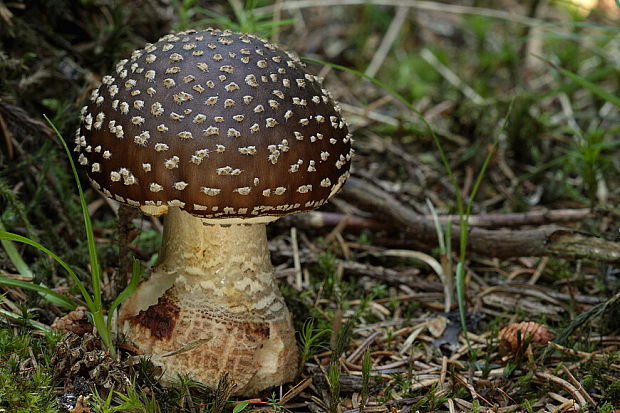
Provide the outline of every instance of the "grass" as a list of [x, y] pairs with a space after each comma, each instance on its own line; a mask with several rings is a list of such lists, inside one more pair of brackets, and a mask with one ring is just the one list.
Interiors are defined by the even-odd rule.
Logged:
[[[69, 137], [86, 90], [130, 50], [161, 35], [167, 26], [180, 30], [211, 25], [256, 33], [276, 39], [305, 56], [311, 69], [326, 76], [327, 87], [342, 100], [356, 137], [357, 175], [376, 182], [421, 215], [431, 204], [441, 245], [421, 246], [403, 228], [299, 228], [302, 265], [309, 281], [300, 292], [287, 284], [285, 269], [281, 278], [285, 296], [294, 314], [301, 353], [302, 378], [312, 378], [312, 385], [288, 400], [284, 394], [293, 387], [260, 396], [267, 408], [305, 412], [309, 405], [327, 411], [376, 408], [421, 410], [487, 411], [493, 405], [534, 412], [561, 405], [551, 394], [575, 398], [565, 387], [538, 379], [536, 372], [548, 372], [570, 382], [560, 366], [565, 364], [597, 404], [591, 411], [610, 412], [620, 407], [616, 344], [600, 337], [616, 335], [618, 277], [616, 265], [569, 259], [498, 259], [468, 254], [468, 216], [491, 213], [591, 207], [597, 214], [570, 225], [614, 240], [613, 224], [618, 216], [618, 77], [613, 59], [619, 26], [596, 10], [588, 19], [564, 9], [562, 2], [545, 3], [531, 19], [538, 24], [523, 26], [518, 22], [537, 2], [515, 3], [501, 20], [492, 17], [493, 2], [478, 2], [479, 9], [460, 15], [450, 4], [438, 2], [439, 12], [412, 7], [375, 76], [362, 76], [394, 20], [395, 8], [373, 4], [322, 6], [294, 10], [271, 8], [267, 1], [205, 3], [192, 0], [176, 0], [173, 18], [155, 9], [118, 3], [111, 7], [86, 0], [75, 10], [54, 10], [32, 4], [24, 10], [10, 9], [13, 23], [0, 24], [0, 222], [4, 236], [0, 250], [0, 283], [4, 294], [0, 309], [0, 408], [9, 411], [58, 411], [53, 398], [63, 393], [49, 363], [56, 337], [47, 332], [54, 318], [84, 301], [110, 353], [117, 351], [110, 332], [110, 313], [119, 302], [103, 298], [119, 295], [107, 280], [117, 266], [113, 214], [91, 190], [75, 192], [73, 167], [67, 164], [64, 149], [32, 120], [52, 110], [54, 123]], [[185, 378], [168, 391], [156, 385], [157, 373], [143, 364], [131, 371], [131, 382], [126, 388], [109, 390], [94, 386], [89, 403], [94, 411], [239, 411], [260, 405], [252, 400], [233, 404], [225, 381], [214, 393]], [[510, 321], [540, 321], [555, 331], [559, 347], [528, 348], [516, 356], [501, 354], [497, 332]], [[459, 316], [446, 312], [442, 287], [431, 270], [382, 253], [394, 249], [427, 249], [456, 280]], [[144, 230], [131, 245], [151, 264], [156, 258], [158, 230], [143, 219]], [[278, 268], [290, 268], [290, 252], [278, 242], [288, 237], [287, 224], [272, 227], [274, 261]], [[330, 209], [390, 225], [382, 216], [359, 205], [337, 205]], [[459, 230], [460, 244], [453, 251], [445, 239], [450, 230]], [[446, 214], [458, 214], [459, 229], [439, 221]], [[349, 358], [369, 337], [373, 338], [356, 358]], [[122, 349], [117, 359], [124, 364], [128, 354]], [[15, 32], [20, 34], [20, 49], [14, 46]], [[15, 139], [7, 140], [2, 121]]]
[[175, 0], [178, 16], [178, 20], [175, 26], [176, 31], [181, 31], [190, 28], [204, 28], [212, 26], [217, 26], [222, 28], [240, 32], [253, 33], [265, 37], [269, 37], [281, 29], [292, 24], [295, 19], [276, 19], [271, 13], [263, 14], [258, 14], [253, 11], [261, 3], [257, 0], [247, 0], [242, 4], [241, 0], [228, 0], [228, 13], [224, 12], [217, 12], [201, 6], [197, 0]]
[[[471, 348], [467, 332], [465, 294], [465, 273], [464, 264], [467, 254], [469, 220], [476, 195], [484, 177], [487, 167], [495, 152], [498, 141], [497, 137], [487, 152], [476, 178], [468, 200], [464, 200], [451, 165], [446, 155], [443, 144], [431, 125], [417, 109], [400, 94], [391, 87], [375, 78], [350, 68], [313, 59], [305, 59], [309, 61], [329, 66], [352, 73], [375, 84], [394, 97], [421, 119], [428, 132], [432, 137], [444, 168], [451, 182], [455, 197], [454, 204], [459, 216], [459, 259], [456, 265], [454, 282], [448, 278], [442, 281], [450, 287], [455, 286], [460, 319], [465, 339]], [[437, 226], [440, 251], [445, 255], [449, 249], [443, 237], [444, 230]], [[503, 126], [499, 133], [504, 132], [508, 121], [504, 121]], [[451, 277], [451, 268], [446, 273], [446, 277]], [[449, 225], [446, 229], [447, 234], [452, 233]], [[446, 291], [445, 295], [451, 295], [453, 291]]]
[[330, 334], [330, 330], [321, 328], [315, 325], [315, 321], [311, 319], [307, 319], [298, 333], [298, 340], [300, 347], [300, 367], [303, 367], [318, 350], [326, 348], [326, 340]]
[[[116, 347], [113, 342], [112, 329], [112, 315], [116, 309], [136, 288], [140, 279], [141, 272], [139, 262], [134, 260], [131, 281], [110, 304], [106, 310], [103, 305], [101, 287], [101, 271], [97, 252], [94, 240], [94, 234], [92, 224], [79, 178], [73, 159], [64, 139], [54, 125], [50, 123], [66, 152], [78, 190], [81, 204], [90, 260], [90, 277], [92, 294], [88, 292], [84, 284], [70, 267], [56, 254], [34, 240], [12, 233], [0, 230], [0, 239], [4, 241], [4, 246], [22, 275], [28, 270], [10, 242], [20, 242], [34, 247], [56, 261], [68, 274], [79, 290], [89, 311], [92, 322], [104, 344], [106, 349], [112, 357], [116, 357]], [[11, 286], [16, 286], [37, 291], [53, 303], [61, 305], [72, 310], [77, 306], [77, 302], [42, 285], [3, 277], [0, 280], [0, 285]]]

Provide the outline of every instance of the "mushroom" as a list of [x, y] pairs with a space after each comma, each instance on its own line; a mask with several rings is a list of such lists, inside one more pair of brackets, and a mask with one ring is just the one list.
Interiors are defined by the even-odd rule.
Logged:
[[236, 394], [249, 395], [294, 379], [297, 371], [298, 358], [292, 319], [276, 283], [267, 245], [266, 224], [284, 215], [314, 209], [326, 203], [339, 189], [350, 174], [351, 136], [335, 102], [321, 85], [321, 79], [306, 72], [304, 64], [295, 56], [254, 35], [209, 29], [171, 34], [132, 53], [131, 58], [119, 61], [113, 74], [103, 77], [101, 86], [90, 94], [90, 102], [82, 109], [80, 126], [75, 140], [79, 163], [86, 168], [92, 185], [106, 196], [155, 216], [166, 214], [160, 255], [151, 275], [120, 308], [118, 320], [119, 330], [157, 365], [163, 366], [165, 382], [184, 374], [213, 388], [225, 372], [236, 382]]

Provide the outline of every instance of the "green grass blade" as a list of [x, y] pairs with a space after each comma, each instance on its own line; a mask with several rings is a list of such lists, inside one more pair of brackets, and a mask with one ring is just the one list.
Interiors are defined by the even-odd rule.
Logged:
[[497, 145], [498, 141], [497, 137], [491, 149], [485, 158], [481, 169], [477, 176], [464, 213], [461, 213], [461, 206], [459, 209], [459, 227], [460, 231], [459, 248], [459, 261], [456, 268], [456, 296], [458, 305], [459, 315], [462, 330], [469, 349], [472, 350], [471, 344], [469, 338], [466, 320], [465, 285], [465, 272], [464, 263], [467, 251], [469, 224], [469, 218], [473, 204], [473, 201], [478, 190]]
[[100, 283], [101, 273], [97, 254], [92, 225], [83, 191], [81, 185], [75, 164], [71, 153], [64, 139], [58, 130], [48, 117], [43, 115], [56, 134], [63, 146], [69, 160], [74, 178], [78, 189], [87, 239], [90, 260], [93, 295], [93, 302], [96, 308], [101, 308], [102, 302], [101, 286]]
[[593, 83], [587, 79], [579, 75], [561, 67], [553, 63], [548, 60], [541, 57], [537, 57], [544, 61], [563, 75], [568, 78], [582, 87], [587, 89], [594, 94], [617, 107], [620, 108], [620, 97], [616, 96], [597, 85]]
[[449, 240], [446, 240], [443, 229], [443, 227], [439, 219], [439, 217], [435, 209], [433, 204], [429, 198], [427, 198], [426, 202], [432, 217], [434, 223], [438, 241], [440, 252], [442, 255], [446, 255], [447, 253], [446, 241], [449, 243]]
[[[25, 277], [33, 278], [33, 274], [29, 266], [25, 262], [22, 257], [17, 250], [14, 245], [10, 240], [0, 239], [0, 243], [3, 247], [9, 259], [13, 265], [17, 270], [19, 274]], [[1, 220], [0, 221], [0, 232], [4, 232], [6, 230]]]
[[28, 281], [18, 280], [8, 277], [0, 275], [0, 285], [20, 288], [32, 290], [37, 292], [54, 304], [59, 306], [68, 310], [72, 310], [76, 308], [78, 304], [73, 298], [64, 295], [44, 285]]
[[428, 128], [432, 130], [430, 124], [426, 121], [421, 113], [409, 102], [400, 94], [397, 91], [386, 84], [375, 78], [357, 70], [344, 66], [333, 63], [307, 57], [302, 57], [301, 60], [331, 67], [343, 71], [348, 72], [365, 79], [381, 88], [393, 96], [410, 109], [414, 113], [419, 116]]
[[82, 282], [66, 263], [57, 255], [45, 247], [35, 241], [17, 234], [15, 234], [8, 232], [0, 231], [0, 239], [4, 239], [12, 241], [24, 243], [34, 247], [43, 252], [55, 260], [70, 276], [76, 284], [84, 298], [90, 310], [95, 306], [92, 298], [86, 290]]
[[142, 271], [141, 270], [140, 262], [134, 258], [132, 268], [132, 276], [130, 282], [116, 298], [110, 305], [109, 312], [111, 313], [127, 298], [131, 295], [138, 285], [140, 280]]
[[[244, 6], [234, 1], [230, 0], [228, 2], [233, 11], [236, 20], [238, 24], [241, 29], [241, 31], [245, 31], [252, 28], [249, 23], [250, 19], [248, 14], [246, 11], [245, 7], [251, 7], [251, 5], [247, 4]], [[247, 11], [251, 14], [251, 9]]]
[[[581, 86], [576, 82], [573, 81], [568, 83], [562, 84], [547, 91], [542, 93], [535, 91], [526, 92], [521, 96], [529, 97], [533, 97], [540, 101], [547, 99], [547, 98], [555, 96], [561, 93], [569, 93], [574, 91]], [[607, 77], [616, 70], [611, 66], [607, 66], [588, 73], [583, 79], [591, 83], [603, 80]]]
[[[459, 222], [460, 230], [459, 249], [459, 262], [456, 269], [456, 290], [460, 321], [464, 336], [470, 351], [472, 351], [472, 349], [468, 334], [466, 319], [465, 296], [465, 272], [464, 263], [467, 252], [467, 248], [469, 228], [469, 219], [473, 205], [474, 200], [484, 177], [493, 155], [495, 153], [499, 140], [499, 133], [495, 139], [483, 162], [482, 166], [477, 176], [465, 208], [464, 214], [460, 213]], [[507, 120], [512, 110], [512, 102], [511, 102], [502, 128], [500, 133], [504, 132], [507, 126]]]
[[472, 189], [467, 205], [466, 212], [466, 218], [468, 221], [473, 206], [473, 202], [485, 175], [493, 155], [494, 155], [499, 141], [497, 136], [483, 162], [483, 164], [478, 174], [475, 182]]
[[471, 349], [471, 346], [469, 340], [466, 320], [465, 295], [465, 274], [463, 262], [459, 261], [456, 267], [456, 295], [458, 306], [459, 316], [463, 333], [469, 348]]
[[0, 309], [0, 315], [17, 322], [24, 322], [33, 328], [41, 331], [46, 333], [52, 330], [46, 325], [42, 323], [35, 320], [27, 319], [19, 315], [3, 309]]
[[242, 402], [238, 402], [233, 409], [232, 413], [239, 413], [243, 411], [249, 404], [249, 401], [240, 401]]

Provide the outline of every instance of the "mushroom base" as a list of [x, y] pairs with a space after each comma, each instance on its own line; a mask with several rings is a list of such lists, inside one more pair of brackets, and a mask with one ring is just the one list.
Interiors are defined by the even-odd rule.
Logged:
[[124, 302], [119, 313], [119, 327], [140, 350], [151, 357], [152, 362], [164, 368], [163, 382], [172, 383], [180, 375], [186, 375], [214, 389], [225, 372], [236, 385], [234, 395], [253, 395], [266, 388], [282, 384], [295, 378], [298, 364], [297, 348], [291, 318], [275, 282], [267, 248], [265, 225], [204, 226], [200, 219], [175, 208], [166, 218], [160, 258], [150, 278], [141, 284], [131, 297]]

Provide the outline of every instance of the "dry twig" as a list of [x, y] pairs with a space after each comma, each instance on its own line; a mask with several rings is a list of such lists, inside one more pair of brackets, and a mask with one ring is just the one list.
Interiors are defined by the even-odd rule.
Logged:
[[[568, 258], [586, 258], [611, 262], [620, 262], [620, 244], [607, 241], [586, 233], [568, 228], [556, 226], [546, 226], [529, 230], [489, 230], [478, 228], [470, 228], [468, 247], [470, 251], [493, 257], [503, 258], [525, 256], [556, 256]], [[372, 211], [381, 212], [382, 217], [389, 217], [395, 224], [407, 226], [407, 234], [428, 246], [438, 245], [437, 234], [432, 221], [416, 213], [398, 201], [390, 194], [377, 187], [352, 177], [343, 188], [342, 196]], [[459, 245], [459, 230], [456, 226], [452, 232], [452, 242], [455, 248]]]

